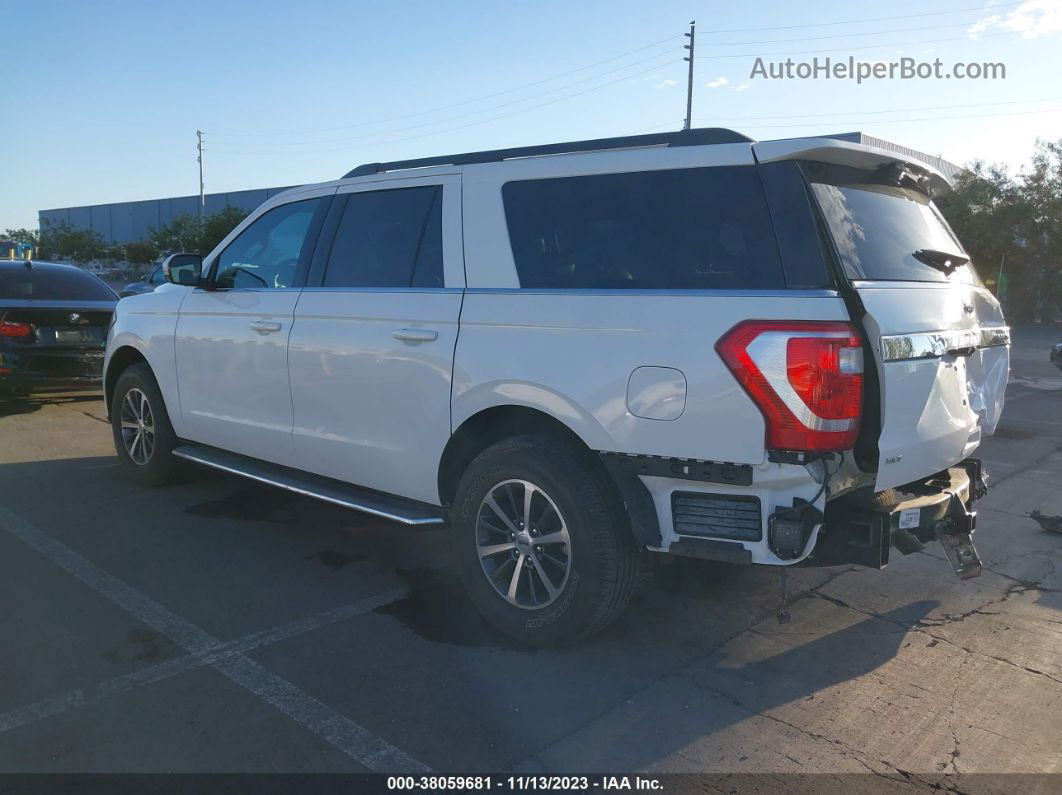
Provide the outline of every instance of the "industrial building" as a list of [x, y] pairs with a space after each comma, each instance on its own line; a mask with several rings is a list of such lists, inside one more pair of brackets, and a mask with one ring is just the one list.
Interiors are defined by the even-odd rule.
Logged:
[[[194, 195], [180, 197], [43, 210], [38, 212], [42, 230], [47, 224], [64, 222], [74, 227], [91, 229], [99, 233], [106, 242], [121, 244], [145, 240], [149, 235], [151, 227], [158, 228], [169, 224], [175, 216], [185, 213], [197, 214], [199, 197]], [[822, 136], [881, 148], [919, 159], [937, 168], [949, 182], [954, 180], [962, 168], [939, 157], [920, 152], [859, 132]], [[205, 213], [211, 214], [230, 206], [250, 211], [270, 197], [294, 186], [279, 187], [209, 194], [205, 198]]]
[[[40, 228], [44, 229], [47, 225], [65, 223], [76, 228], [90, 229], [100, 234], [107, 243], [122, 244], [147, 240], [151, 227], [160, 228], [167, 225], [177, 216], [183, 214], [197, 215], [199, 207], [199, 195], [52, 209], [39, 211]], [[229, 205], [250, 212], [267, 199], [294, 186], [286, 186], [219, 193], [205, 194], [205, 214], [217, 213]]]

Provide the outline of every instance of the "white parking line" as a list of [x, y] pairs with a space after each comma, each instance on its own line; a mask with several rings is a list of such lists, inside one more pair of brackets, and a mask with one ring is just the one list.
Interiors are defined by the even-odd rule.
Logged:
[[0, 714], [0, 734], [30, 723], [73, 709], [85, 706], [122, 693], [205, 666], [211, 665], [227, 656], [251, 651], [363, 614], [407, 596], [408, 588], [400, 587], [375, 596], [246, 636], [236, 640], [220, 643], [215, 649], [196, 655], [187, 655], [59, 695]]
[[[205, 664], [210, 665], [234, 682], [275, 707], [355, 760], [376, 772], [431, 772], [430, 768], [313, 697], [243, 654], [244, 649], [234, 648], [229, 652], [218, 653], [226, 644], [102, 569], [7, 509], [0, 507], [0, 526], [97, 592], [172, 640]], [[149, 669], [96, 686], [96, 697], [102, 697], [112, 692], [107, 685], [119, 692], [156, 679], [147, 676]], [[85, 691], [75, 692], [54, 699], [50, 709], [69, 709], [82, 705]], [[154, 668], [184, 670], [177, 660]], [[261, 638], [274, 636], [268, 632], [257, 634]], [[35, 714], [31, 704], [25, 717]]]

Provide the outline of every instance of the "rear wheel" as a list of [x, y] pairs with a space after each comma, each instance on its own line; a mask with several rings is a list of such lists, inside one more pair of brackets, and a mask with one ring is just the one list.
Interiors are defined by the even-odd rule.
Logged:
[[183, 467], [171, 454], [177, 441], [155, 378], [146, 363], [136, 363], [124, 370], [118, 378], [110, 406], [110, 416], [115, 446], [120, 463], [127, 476], [141, 485], [156, 486], [178, 481], [183, 473]]
[[609, 485], [584, 454], [564, 442], [541, 436], [522, 436], [504, 440], [481, 453], [467, 469], [458, 485], [452, 518], [456, 557], [468, 592], [482, 615], [502, 632], [531, 645], [552, 645], [578, 640], [604, 628], [619, 615], [628, 602], [635, 580], [638, 552]]

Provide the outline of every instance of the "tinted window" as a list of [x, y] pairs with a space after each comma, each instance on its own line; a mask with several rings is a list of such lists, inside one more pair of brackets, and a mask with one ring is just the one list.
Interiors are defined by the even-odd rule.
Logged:
[[[918, 189], [897, 183], [888, 173], [879, 174], [855, 169], [806, 164], [813, 193], [832, 236], [846, 275], [852, 279], [945, 282], [950, 276], [913, 256], [918, 250], [932, 250], [964, 256], [962, 247], [930, 199]], [[958, 281], [978, 281], [972, 266], [966, 265], [957, 269], [949, 278]]]
[[673, 170], [511, 182], [502, 188], [513, 254], [522, 287], [543, 288], [682, 289], [773, 288], [785, 286], [767, 206], [754, 166]]
[[240, 234], [222, 253], [218, 259], [215, 284], [223, 288], [279, 288], [293, 286], [297, 267], [304, 254], [303, 248], [309, 241], [307, 236], [319, 199], [310, 199], [281, 206], [265, 213]]
[[792, 160], [759, 165], [758, 169], [766, 196], [784, 269], [786, 283], [789, 288], [819, 288], [831, 285], [823, 244], [813, 211], [813, 202], [798, 164]]
[[354, 193], [349, 196], [335, 236], [324, 278], [325, 287], [443, 287], [443, 269], [441, 219], [442, 188], [434, 186]]
[[0, 299], [5, 298], [50, 301], [84, 300], [91, 301], [116, 301], [116, 294], [96, 277], [77, 268], [40, 267], [28, 268], [20, 265], [16, 267], [0, 267]]

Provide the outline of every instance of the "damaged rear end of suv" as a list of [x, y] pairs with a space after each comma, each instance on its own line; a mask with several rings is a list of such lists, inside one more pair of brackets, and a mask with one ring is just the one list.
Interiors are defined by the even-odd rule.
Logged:
[[[835, 443], [790, 445], [768, 439], [769, 459], [802, 461], [817, 466], [827, 498], [822, 512], [811, 503], [775, 511], [769, 520], [769, 544], [778, 557], [807, 555], [806, 564], [854, 564], [883, 569], [894, 549], [906, 555], [938, 540], [954, 572], [963, 579], [980, 575], [981, 564], [973, 542], [976, 519], [975, 502], [986, 494], [988, 477], [975, 453], [983, 437], [993, 434], [1001, 415], [1009, 370], [1010, 333], [997, 300], [980, 281], [967, 254], [932, 200], [951, 188], [931, 165], [881, 149], [825, 139], [760, 143], [755, 148], [761, 170], [781, 165], [798, 171], [819, 240], [824, 266], [848, 311], [852, 336], [833, 336], [834, 353], [819, 338], [818, 373], [803, 362], [812, 340], [797, 333], [787, 339], [786, 379], [799, 401], [781, 391], [781, 403], [799, 408], [788, 419], [783, 408], [770, 426], [786, 427], [786, 420], [801, 433], [838, 431]], [[825, 410], [817, 411], [811, 399], [817, 396]], [[831, 373], [848, 371], [848, 383]]]

